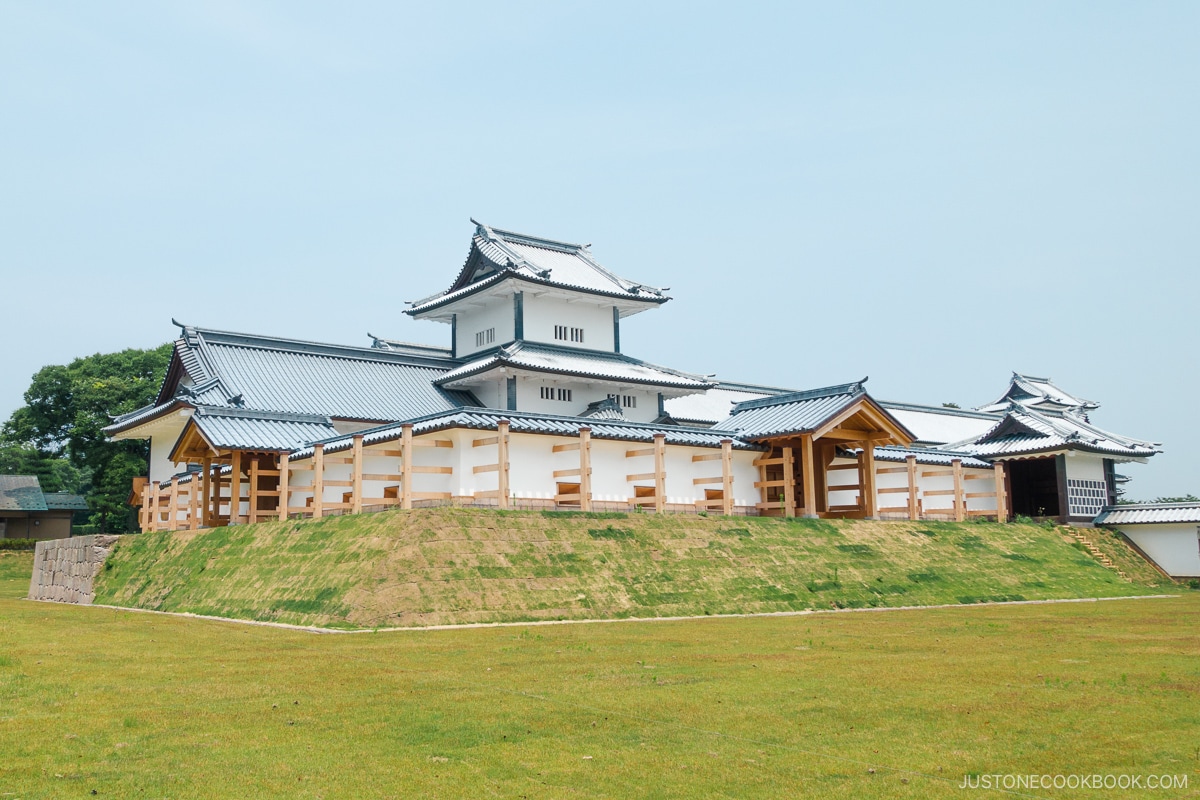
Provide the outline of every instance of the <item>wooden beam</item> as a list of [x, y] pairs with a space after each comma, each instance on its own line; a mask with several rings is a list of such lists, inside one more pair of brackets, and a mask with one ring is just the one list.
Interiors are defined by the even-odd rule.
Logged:
[[709, 461], [721, 460], [723, 456], [720, 452], [711, 454], [692, 455], [691, 460], [693, 463]]
[[946, 469], [944, 470], [935, 470], [923, 471], [920, 473], [921, 477], [949, 477], [954, 475], [955, 471], [952, 469]]
[[402, 426], [402, 447], [401, 454], [403, 479], [401, 483], [401, 508], [407, 510], [412, 509], [413, 491], [413, 437], [412, 433], [413, 425], [405, 422]]
[[655, 448], [651, 447], [652, 448], [646, 448], [631, 450], [627, 450], [625, 454], [625, 458], [630, 458], [646, 456], [651, 456], [655, 454]]
[[874, 453], [874, 446], [868, 440], [861, 452], [863, 459], [863, 475], [864, 479], [863, 490], [864, 508], [867, 518], [871, 519], [878, 518], [878, 501], [876, 489], [876, 465]]
[[997, 520], [1002, 523], [1007, 522], [1008, 518], [1008, 508], [1006, 478], [1006, 473], [1005, 468], [1002, 462], [996, 462], [994, 465], [994, 471], [995, 489], [997, 509]]
[[510, 420], [503, 419], [498, 422], [498, 462], [500, 467], [499, 472], [499, 508], [508, 509], [510, 504], [509, 443]]
[[241, 487], [241, 463], [242, 452], [235, 449], [232, 453], [232, 467], [230, 483], [230, 501], [229, 524], [234, 525], [240, 523]]
[[411, 470], [415, 474], [453, 474], [453, 467], [447, 466], [424, 466], [414, 465]]
[[413, 447], [454, 448], [454, 441], [447, 439], [414, 439], [413, 443]]
[[495, 464], [479, 465], [473, 467], [473, 474], [479, 474], [489, 472], [499, 472], [501, 467], [499, 463]]
[[313, 455], [313, 496], [312, 513], [315, 520], [323, 517], [324, 503], [323, 499], [324, 489], [324, 444], [315, 444]]
[[570, 469], [554, 470], [551, 477], [558, 478], [563, 477], [582, 476], [582, 468], [572, 468]]
[[566, 452], [579, 450], [581, 447], [581, 443], [572, 443], [568, 444], [560, 444], [552, 446], [552, 453]]
[[662, 513], [665, 509], [665, 454], [666, 448], [665, 441], [666, 433], [654, 433], [654, 462], [655, 484], [655, 509], [657, 513]]
[[909, 454], [906, 458], [907, 481], [908, 495], [908, 509], [909, 519], [915, 521], [919, 519], [919, 512], [917, 492], [917, 464], [915, 456]]
[[580, 427], [579, 433], [580, 439], [579, 445], [580, 481], [580, 507], [582, 511], [591, 512], [592, 506], [591, 468], [590, 462], [591, 427]]
[[963, 490], [962, 469], [962, 463], [961, 459], [953, 459], [952, 461], [954, 484], [954, 504], [955, 520], [961, 522], [965, 520], [966, 516], [966, 504]]
[[362, 511], [363, 489], [363, 434], [355, 434], [353, 438], [352, 455], [352, 503], [351, 514], [360, 514]]
[[784, 485], [783, 483], [784, 513], [785, 517], [793, 517], [795, 513], [795, 488], [794, 465], [793, 448], [789, 446], [782, 447], [783, 455]]
[[907, 467], [894, 467], [890, 468], [883, 468], [877, 469], [877, 475], [890, 474], [902, 474], [907, 472]]
[[478, 447], [494, 445], [498, 444], [500, 440], [500, 436], [493, 436], [473, 440], [472, 445], [474, 447]]
[[859, 463], [855, 462], [856, 463], [846, 464], [831, 465], [827, 467], [827, 472], [854, 470], [856, 471], [860, 469]]
[[882, 432], [840, 428], [833, 428], [820, 437], [827, 440], [842, 441], [869, 442], [870, 441], [887, 441], [893, 438], [891, 434]]
[[724, 484], [725, 479], [724, 476], [712, 476], [714, 477], [693, 478], [693, 485], [699, 485]]
[[626, 474], [626, 481], [630, 482], [652, 480], [656, 480], [656, 472], [648, 472], [648, 473]]
[[278, 517], [282, 522], [288, 518], [288, 508], [290, 500], [289, 484], [290, 480], [289, 454], [285, 452], [280, 457], [279, 499], [278, 508]]
[[805, 433], [801, 438], [801, 466], [803, 486], [802, 490], [803, 506], [802, 515], [809, 518], [815, 518], [817, 514], [816, 503], [816, 483], [814, 449], [813, 437]]
[[752, 461], [752, 465], [758, 467], [776, 465], [782, 465], [783, 461], [782, 457], [771, 457], [769, 458], [765, 457], [763, 458], [758, 458]]

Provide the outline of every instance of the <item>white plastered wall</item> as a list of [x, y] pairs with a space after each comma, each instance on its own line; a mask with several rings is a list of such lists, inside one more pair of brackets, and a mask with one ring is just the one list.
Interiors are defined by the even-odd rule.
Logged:
[[[952, 471], [952, 465], [935, 465], [917, 463], [917, 495], [923, 511], [948, 515], [954, 512], [954, 479], [952, 474], [932, 474]], [[905, 469], [903, 472], [876, 474], [877, 509], [903, 507], [907, 510], [908, 492], [879, 492], [886, 488], [908, 488], [907, 468], [905, 462], [876, 461], [876, 469]], [[829, 505], [854, 505], [859, 492], [858, 488], [837, 492], [835, 486], [858, 484], [859, 471], [850, 469], [828, 472], [828, 481], [830, 492]], [[963, 494], [994, 494], [995, 488], [995, 470], [963, 467]], [[992, 497], [969, 497], [965, 499], [967, 511], [997, 511], [996, 498]], [[854, 465], [855, 460], [838, 458], [833, 465]], [[907, 512], [899, 511], [880, 511], [882, 515], [893, 516]], [[927, 496], [926, 492], [952, 492]]]
[[[625, 386], [609, 383], [595, 383], [568, 379], [548, 374], [544, 377], [522, 375], [517, 377], [517, 409], [522, 411], [573, 416], [583, 413], [590, 403], [605, 399], [610, 393], [635, 397], [635, 407], [623, 407], [622, 412], [628, 420], [638, 422], [651, 422], [658, 417], [658, 391], [638, 386]], [[541, 387], [561, 388], [571, 389], [573, 399], [566, 401], [545, 399], [541, 397]]]
[[[461, 358], [477, 352], [501, 345], [514, 340], [514, 305], [512, 295], [488, 298], [487, 305], [457, 312], [456, 334], [457, 340], [457, 355]], [[493, 341], [476, 346], [476, 333], [495, 327], [495, 336]]]
[[[612, 352], [614, 348], [612, 305], [597, 305], [583, 300], [571, 302], [561, 298], [546, 296], [534, 296], [529, 292], [525, 292], [523, 304], [523, 334], [526, 341], [541, 342], [579, 348]], [[584, 328], [584, 339], [583, 343], [554, 339], [554, 329], [556, 325]]]
[[1173, 577], [1200, 577], [1200, 525], [1194, 522], [1127, 525], [1114, 526], [1141, 548], [1156, 564]]

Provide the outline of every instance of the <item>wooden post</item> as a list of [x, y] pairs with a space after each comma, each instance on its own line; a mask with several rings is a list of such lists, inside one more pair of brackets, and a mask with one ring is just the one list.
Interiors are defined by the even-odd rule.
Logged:
[[212, 490], [212, 461], [211, 457], [207, 457], [202, 460], [202, 489], [203, 501], [201, 514], [202, 518], [201, 520], [204, 527], [212, 527], [212, 500], [211, 496]]
[[168, 511], [167, 530], [171, 531], [175, 531], [178, 525], [179, 497], [179, 492], [178, 477], [173, 477], [170, 490], [170, 494], [168, 502]]
[[358, 514], [362, 512], [363, 490], [363, 435], [357, 434], [353, 436], [352, 467], [352, 503], [351, 513]]
[[499, 484], [498, 489], [499, 509], [509, 509], [509, 440], [510, 420], [503, 419], [498, 422], [498, 468]]
[[954, 514], [956, 522], [961, 522], [965, 520], [966, 516], [965, 501], [963, 485], [963, 471], [961, 459], [952, 459], [954, 490]]
[[724, 437], [721, 441], [722, 483], [722, 513], [727, 516], [732, 515], [734, 503], [733, 492], [732, 449], [732, 440]]
[[801, 465], [803, 486], [802, 490], [803, 502], [803, 516], [807, 518], [813, 518], [817, 517], [816, 494], [816, 482], [814, 448], [812, 434], [803, 434], [801, 438]]
[[323, 444], [315, 444], [312, 461], [313, 471], [312, 485], [313, 489], [313, 507], [312, 518], [318, 519], [323, 517], [324, 477], [323, 479], [324, 463]]
[[822, 442], [818, 448], [814, 439], [814, 445], [816, 449], [816, 483], [817, 495], [815, 501], [817, 514], [828, 511], [828, 467], [832, 462], [835, 451], [829, 443]]
[[159, 484], [155, 481], [151, 481], [150, 506], [151, 512], [149, 529], [152, 533], [158, 530], [159, 518]]
[[580, 511], [591, 511], [591, 477], [590, 454], [590, 443], [591, 427], [584, 426], [579, 429], [580, 445], [579, 449], [580, 477]]
[[401, 500], [401, 509], [412, 509], [413, 482], [413, 462], [412, 423], [407, 423], [402, 426], [402, 431]]
[[790, 518], [795, 516], [795, 490], [793, 449], [790, 445], [782, 447], [783, 455], [783, 476], [784, 516]]
[[665, 510], [665, 438], [665, 433], [654, 433], [654, 463], [655, 485], [655, 511], [662, 514]]
[[258, 520], [258, 514], [259, 470], [261, 453], [252, 457], [250, 468], [250, 479], [248, 509], [248, 523], [255, 524]]
[[878, 517], [878, 501], [876, 485], [877, 481], [876, 465], [874, 453], [874, 441], [868, 440], [863, 443], [863, 474], [864, 480], [860, 488], [863, 496], [865, 514], [867, 519], [874, 519]]
[[142, 486], [141, 495], [142, 501], [139, 515], [140, 519], [140, 528], [141, 532], [146, 532], [150, 530], [149, 522], [150, 518], [150, 483], [147, 479], [147, 483]]
[[1007, 501], [1006, 478], [1006, 472], [1003, 463], [998, 461], [994, 463], [994, 474], [997, 512], [997, 520], [1002, 523], [1007, 522], [1008, 516]]
[[241, 489], [241, 450], [235, 450], [232, 454], [232, 469], [230, 479], [230, 492], [229, 525], [235, 525], [240, 523]]
[[915, 521], [919, 519], [919, 511], [917, 493], [917, 467], [916, 456], [909, 454], [906, 458], [908, 489], [908, 509], [909, 519]]
[[290, 494], [289, 487], [290, 477], [289, 454], [286, 452], [280, 455], [279, 466], [280, 471], [279, 478], [279, 496], [278, 517], [280, 521], [284, 521], [288, 519], [288, 508], [290, 504]]
[[198, 530], [200, 523], [198, 516], [199, 510], [199, 499], [200, 477], [197, 473], [192, 473], [189, 489], [188, 502], [189, 500], [188, 527], [189, 530]]

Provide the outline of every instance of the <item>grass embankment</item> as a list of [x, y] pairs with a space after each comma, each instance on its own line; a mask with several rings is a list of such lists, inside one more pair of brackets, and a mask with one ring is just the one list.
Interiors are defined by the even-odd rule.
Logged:
[[[1200, 681], [1200, 593], [1185, 591], [1176, 599], [602, 625], [469, 629], [334, 636], [20, 600], [28, 585], [30, 554], [0, 556], [0, 796], [19, 798], [286, 798], [423, 797], [776, 798], [781, 797], [952, 798], [966, 773], [1188, 775], [1193, 793], [1200, 771], [1195, 739]], [[1048, 789], [1022, 794], [1055, 798], [1109, 798], [1136, 793]], [[1187, 796], [1189, 792], [1156, 790], [1154, 796]]]
[[343, 627], [376, 627], [527, 620], [682, 616], [857, 607], [979, 603], [989, 601], [1151, 594], [1164, 580], [1148, 566], [1124, 565], [1135, 583], [1123, 581], [1056, 529], [1031, 525], [835, 521], [430, 509], [186, 532], [145, 534], [123, 538], [96, 582], [96, 603], [291, 623]]

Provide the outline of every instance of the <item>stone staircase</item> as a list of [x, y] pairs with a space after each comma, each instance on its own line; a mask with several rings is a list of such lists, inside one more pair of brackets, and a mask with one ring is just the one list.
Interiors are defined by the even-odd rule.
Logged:
[[1070, 526], [1064, 526], [1063, 531], [1080, 544], [1095, 558], [1106, 567], [1114, 571], [1124, 580], [1132, 582], [1126, 573], [1116, 566], [1112, 560], [1084, 534], [1083, 529]]

